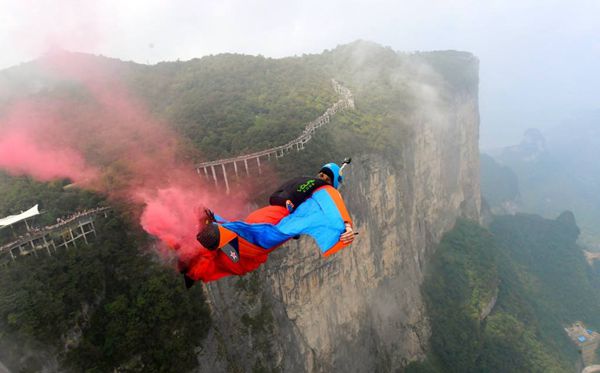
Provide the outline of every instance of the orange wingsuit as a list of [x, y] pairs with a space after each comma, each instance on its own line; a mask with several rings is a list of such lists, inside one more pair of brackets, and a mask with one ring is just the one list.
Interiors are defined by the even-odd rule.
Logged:
[[[232, 262], [221, 250], [210, 251], [204, 248], [200, 249], [198, 255], [191, 260], [188, 267], [187, 276], [194, 280], [200, 280], [204, 282], [214, 281], [226, 276], [235, 275], [243, 275], [258, 268], [263, 263], [267, 260], [268, 254], [281, 245], [268, 249], [268, 250], [250, 243], [242, 238], [238, 237], [239, 253], [240, 260], [236, 263]], [[253, 211], [244, 221], [248, 223], [264, 223], [277, 224], [282, 219], [290, 213], [286, 208], [279, 206], [267, 206], [260, 209]]]

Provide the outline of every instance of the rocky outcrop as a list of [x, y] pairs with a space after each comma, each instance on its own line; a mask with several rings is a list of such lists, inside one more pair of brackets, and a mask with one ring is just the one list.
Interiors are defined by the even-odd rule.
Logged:
[[600, 372], [600, 365], [591, 365], [584, 368], [581, 373], [595, 373]]
[[321, 258], [312, 240], [303, 238], [273, 253], [268, 263], [256, 273], [244, 278], [229, 278], [207, 285], [206, 289], [214, 314], [215, 325], [203, 351], [199, 355], [201, 371], [249, 371], [260, 368], [278, 368], [284, 371], [348, 372], [395, 371], [411, 361], [425, 357], [430, 331], [420, 289], [429, 256], [444, 232], [450, 229], [458, 216], [479, 220], [480, 207], [478, 133], [479, 117], [476, 89], [473, 94], [460, 93], [452, 97], [442, 111], [431, 112], [425, 104], [410, 116], [411, 134], [395, 159], [372, 153], [355, 158], [348, 174], [349, 181], [342, 191], [360, 234], [350, 247], [330, 258]]
[[524, 132], [522, 141], [517, 145], [504, 148], [501, 158], [506, 159], [519, 159], [523, 162], [534, 162], [540, 159], [547, 151], [546, 140], [540, 131], [534, 128], [530, 128]]
[[2, 363], [1, 361], [0, 363], [0, 373], [10, 373], [10, 372]]
[[499, 289], [497, 286], [495, 289], [492, 297], [489, 301], [483, 308], [480, 312], [479, 320], [482, 321], [486, 319], [489, 315], [495, 306], [498, 298]]
[[600, 252], [591, 252], [584, 250], [583, 251], [584, 255], [589, 265], [593, 267], [595, 259], [596, 260], [600, 260]]

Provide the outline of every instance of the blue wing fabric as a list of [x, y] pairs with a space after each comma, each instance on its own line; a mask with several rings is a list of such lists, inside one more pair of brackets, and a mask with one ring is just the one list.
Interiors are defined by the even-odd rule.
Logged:
[[321, 251], [325, 253], [338, 242], [341, 234], [345, 229], [343, 218], [336, 204], [326, 189], [319, 189], [313, 193], [311, 197], [298, 206], [294, 212], [283, 219], [277, 225], [262, 223], [256, 224], [239, 221], [224, 223], [223, 226], [249, 242], [267, 249], [279, 245], [293, 237], [302, 234], [306, 234], [314, 238]]

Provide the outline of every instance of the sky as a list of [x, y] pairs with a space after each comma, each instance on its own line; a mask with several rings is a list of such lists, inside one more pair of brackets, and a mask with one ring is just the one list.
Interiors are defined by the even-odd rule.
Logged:
[[152, 64], [161, 61], [185, 60], [206, 55], [230, 52], [277, 57], [315, 53], [360, 39], [372, 41], [399, 51], [460, 50], [472, 52], [480, 59], [480, 145], [483, 150], [518, 143], [527, 128], [549, 129], [578, 112], [600, 109], [600, 1], [594, 0], [424, 0], [416, 1], [295, 0], [291, 1], [237, 0], [0, 0], [0, 69], [34, 59], [48, 49], [54, 47]]

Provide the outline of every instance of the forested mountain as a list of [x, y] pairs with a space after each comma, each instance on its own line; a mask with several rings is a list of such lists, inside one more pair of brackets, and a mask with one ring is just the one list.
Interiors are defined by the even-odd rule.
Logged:
[[576, 348], [563, 329], [580, 320], [593, 329], [600, 329], [600, 272], [587, 263], [579, 246], [575, 242], [579, 233], [572, 213], [565, 212], [555, 220], [547, 220], [535, 215], [497, 216], [487, 231], [471, 221], [459, 221], [453, 230], [446, 234], [436, 252], [423, 287], [427, 306], [432, 319], [431, 353], [426, 362], [412, 365], [408, 371], [471, 372], [487, 371], [492, 372], [559, 372], [574, 371], [581, 366]]
[[[101, 67], [103, 71], [130, 90], [156, 115], [175, 128], [201, 150], [201, 157], [205, 159], [240, 154], [287, 142], [301, 132], [305, 124], [319, 115], [338, 98], [331, 88], [330, 78], [335, 78], [343, 83], [348, 82], [362, 109], [349, 120], [349, 129], [368, 139], [362, 146], [376, 145], [380, 147], [394, 145], [388, 132], [408, 130], [408, 123], [398, 123], [398, 119], [421, 105], [426, 94], [432, 105], [451, 105], [449, 94], [472, 90], [478, 81], [477, 73], [463, 66], [473, 62], [469, 53], [451, 51], [439, 52], [399, 53], [370, 42], [358, 41], [321, 54], [279, 59], [233, 54], [209, 56], [184, 62], [166, 62], [151, 66], [123, 62], [108, 58], [58, 51], [26, 64], [0, 71], [0, 113], [6, 112], [10, 104], [23, 98], [40, 102], [52, 98], [86, 100], [85, 90], [74, 81], [58, 78], [45, 60], [67, 59], [83, 66]], [[427, 92], [428, 86], [444, 85], [438, 92]]]
[[[315, 55], [277, 59], [229, 54], [147, 66], [98, 57], [60, 52], [59, 59], [78, 60], [77, 66], [98, 66], [119, 84], [113, 89], [128, 91], [165, 126], [181, 135], [180, 158], [197, 161], [226, 157], [285, 143], [302, 132], [305, 125], [338, 99], [329, 80], [336, 79], [353, 91], [357, 109], [337, 114], [332, 123], [318, 132], [304, 150], [273, 165], [282, 177], [313, 172], [324, 163], [351, 155], [356, 159], [344, 192], [361, 234], [356, 244], [342, 255], [323, 261], [308, 241], [290, 244], [294, 249], [274, 254], [265, 267], [248, 277], [227, 279], [186, 293], [175, 269], [158, 262], [151, 249], [153, 241], [141, 233], [129, 201], [106, 201], [106, 196], [65, 187], [68, 181], [39, 183], [27, 178], [2, 175], [1, 217], [39, 204], [45, 214], [35, 219], [42, 225], [72, 211], [108, 202], [113, 208], [113, 215], [97, 229], [103, 233], [89, 246], [48, 257], [21, 258], [0, 271], [3, 286], [0, 295], [0, 344], [0, 360], [12, 370], [37, 371], [43, 366], [51, 370], [130, 371], [278, 371], [300, 366], [306, 370], [353, 369], [401, 370], [408, 361], [423, 357], [428, 328], [419, 288], [429, 251], [458, 215], [478, 219], [479, 209], [477, 133], [478, 119], [477, 105], [478, 61], [471, 54], [453, 51], [404, 54], [367, 42], [357, 42]], [[83, 111], [64, 114], [75, 132], [82, 121], [94, 119], [96, 104], [76, 80], [58, 79], [42, 60], [0, 71], [0, 119], [19, 101], [42, 105], [51, 102], [66, 102]], [[118, 171], [123, 164], [113, 159], [102, 167]], [[204, 295], [210, 295], [213, 318], [209, 318]], [[401, 288], [405, 296], [388, 297], [391, 291]], [[86, 148], [92, 158], [98, 148]]]

